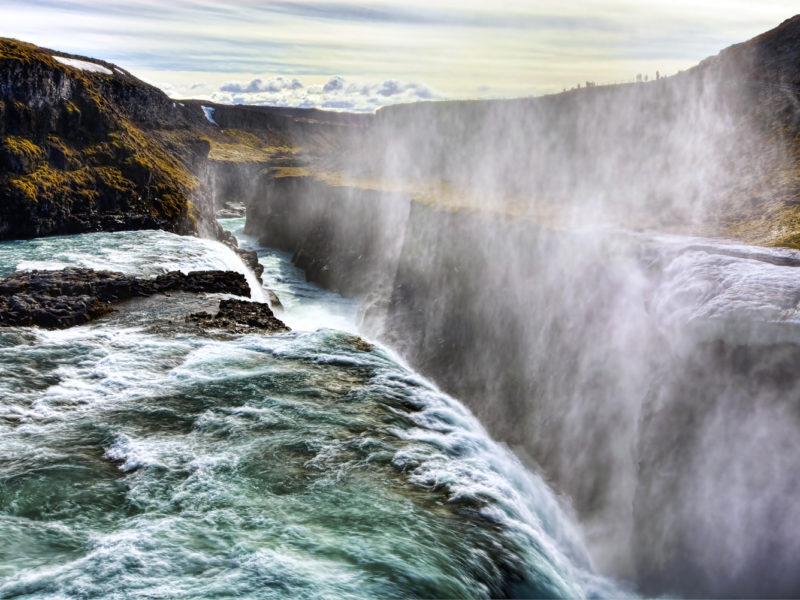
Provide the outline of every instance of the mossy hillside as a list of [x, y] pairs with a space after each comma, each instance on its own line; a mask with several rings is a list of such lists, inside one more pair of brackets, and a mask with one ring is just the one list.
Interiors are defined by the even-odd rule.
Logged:
[[37, 168], [44, 160], [44, 150], [40, 147], [29, 140], [25, 138], [17, 136], [10, 136], [3, 138], [0, 142], [0, 168], [13, 173], [28, 173]]
[[196, 233], [201, 215], [189, 199], [204, 197], [205, 189], [190, 169], [206, 157], [209, 147], [196, 130], [181, 140], [171, 140], [151, 126], [167, 124], [187, 130], [187, 117], [173, 114], [176, 105], [160, 92], [109, 64], [100, 62], [113, 74], [95, 73], [64, 65], [53, 58], [54, 52], [12, 40], [0, 40], [0, 227], [0, 238], [26, 237], [87, 230], [156, 227], [183, 233]]
[[151, 143], [147, 143], [139, 131], [132, 129], [113, 133], [107, 141], [78, 150], [55, 136], [49, 136], [46, 151], [29, 140], [17, 137], [3, 139], [3, 149], [13, 146], [12, 162], [26, 167], [10, 169], [0, 178], [4, 198], [0, 213], [5, 221], [9, 221], [12, 212], [19, 226], [0, 233], [4, 237], [28, 236], [63, 232], [57, 221], [52, 222], [53, 231], [43, 230], [37, 226], [45, 209], [64, 215], [73, 214], [90, 225], [93, 220], [103, 214], [152, 216], [148, 222], [178, 232], [192, 232], [199, 214], [188, 199], [200, 189], [201, 183], [174, 158]]
[[297, 159], [301, 149], [287, 137], [281, 134], [269, 131], [259, 131], [251, 132], [239, 129], [227, 129], [217, 132], [207, 137], [210, 147], [208, 158], [212, 160], [230, 162], [249, 162], [278, 163]]
[[[248, 177], [271, 168], [311, 168], [314, 172], [338, 170], [337, 161], [345, 156], [345, 149], [353, 146], [361, 131], [373, 119], [373, 115], [341, 113], [311, 109], [257, 106], [230, 106], [195, 100], [183, 100], [179, 103], [193, 110], [205, 120], [204, 109], [213, 108], [214, 125], [204, 131], [203, 136], [210, 145], [208, 159], [212, 167], [209, 172], [214, 173], [227, 190], [232, 181], [244, 173]], [[243, 180], [237, 187], [246, 187]]]

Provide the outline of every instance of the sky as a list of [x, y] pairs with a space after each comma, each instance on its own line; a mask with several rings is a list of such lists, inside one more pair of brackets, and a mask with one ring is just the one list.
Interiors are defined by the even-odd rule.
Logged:
[[589, 80], [600, 84], [634, 80], [637, 73], [667, 75], [690, 67], [726, 47], [748, 39], [774, 27], [800, 10], [799, 0], [375, 0], [364, 2], [345, 0], [125, 0], [0, 0], [0, 34], [67, 52], [100, 58], [117, 64], [176, 98], [202, 98], [227, 103], [268, 104], [368, 111], [389, 103], [450, 98], [520, 97], [558, 92]]

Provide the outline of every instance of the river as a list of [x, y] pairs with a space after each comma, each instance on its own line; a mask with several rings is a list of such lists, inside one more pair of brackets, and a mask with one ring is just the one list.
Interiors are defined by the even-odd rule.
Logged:
[[[306, 282], [285, 254], [259, 247], [265, 284], [279, 295], [286, 311], [279, 315], [294, 331], [270, 335], [211, 335], [169, 326], [180, 296], [136, 302], [90, 324], [62, 331], [20, 327], [0, 331], [0, 598], [131, 598], [618, 597], [625, 591], [592, 571], [578, 527], [566, 503], [504, 446], [493, 441], [466, 407], [408, 368], [391, 350], [357, 336], [355, 304]], [[0, 249], [0, 276], [21, 269], [85, 266], [150, 277], [167, 270], [229, 269], [246, 272], [239, 258], [220, 243], [154, 231], [89, 234], [2, 243]], [[240, 232], [244, 219], [224, 221], [245, 246], [255, 244]]]

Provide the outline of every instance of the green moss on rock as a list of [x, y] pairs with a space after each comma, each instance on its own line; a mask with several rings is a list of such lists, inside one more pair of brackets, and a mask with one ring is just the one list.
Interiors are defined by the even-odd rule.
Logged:
[[13, 173], [27, 173], [36, 169], [44, 160], [44, 151], [38, 146], [31, 141], [23, 137], [17, 136], [8, 136], [0, 139], [0, 168]]

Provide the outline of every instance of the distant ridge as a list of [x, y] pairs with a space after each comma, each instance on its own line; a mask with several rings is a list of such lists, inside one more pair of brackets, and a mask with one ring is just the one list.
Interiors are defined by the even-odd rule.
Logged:
[[[539, 98], [468, 101], [436, 101], [386, 107], [371, 115], [278, 107], [226, 106], [198, 100], [174, 100], [110, 62], [38, 47], [12, 39], [0, 39], [0, 239], [89, 231], [155, 227], [183, 233], [220, 235], [212, 215], [225, 194], [241, 195], [241, 186], [229, 165], [252, 165], [246, 178], [252, 186], [261, 173], [307, 175], [323, 173], [330, 181], [357, 170], [359, 175], [382, 178], [378, 158], [401, 131], [409, 146], [401, 150], [416, 163], [413, 172], [438, 178], [439, 173], [427, 172], [434, 162], [427, 152], [448, 153], [447, 136], [456, 135], [466, 160], [477, 159], [485, 149], [480, 130], [490, 116], [504, 111], [519, 137], [542, 138], [542, 131], [530, 128], [528, 115], [548, 115], [546, 123], [563, 140], [576, 122], [596, 110], [632, 110], [630, 130], [648, 131], [654, 122], [672, 119], [678, 128], [690, 95], [701, 97], [711, 85], [716, 88], [714, 101], [756, 135], [742, 141], [740, 155], [731, 157], [731, 170], [745, 173], [758, 162], [758, 175], [722, 183], [714, 190], [715, 222], [695, 223], [685, 231], [733, 237], [752, 243], [800, 246], [800, 54], [800, 14], [757, 37], [724, 50], [684, 72], [653, 82], [592, 87]], [[556, 151], [575, 152], [586, 165], [577, 170], [587, 186], [607, 185], [601, 176], [594, 182], [592, 156], [603, 151], [598, 142], [640, 146], [644, 136], [602, 130], [609, 125], [599, 120], [577, 140], [580, 145]], [[510, 156], [504, 168], [525, 175], [541, 197], [543, 179], [553, 170], [546, 165], [528, 166], [519, 150]], [[675, 220], [654, 214], [640, 226], [659, 226]], [[662, 206], [665, 191], [653, 190], [653, 206]], [[645, 177], [626, 172], [631, 162], [621, 164], [620, 178]], [[632, 156], [643, 156], [654, 149], [641, 146]], [[203, 106], [214, 110], [214, 124], [206, 118]], [[549, 191], [545, 182], [543, 191], [556, 197], [570, 191]], [[653, 171], [651, 178], [656, 182], [667, 175]], [[417, 132], [412, 123], [429, 122]], [[371, 149], [358, 156], [352, 148]]]

